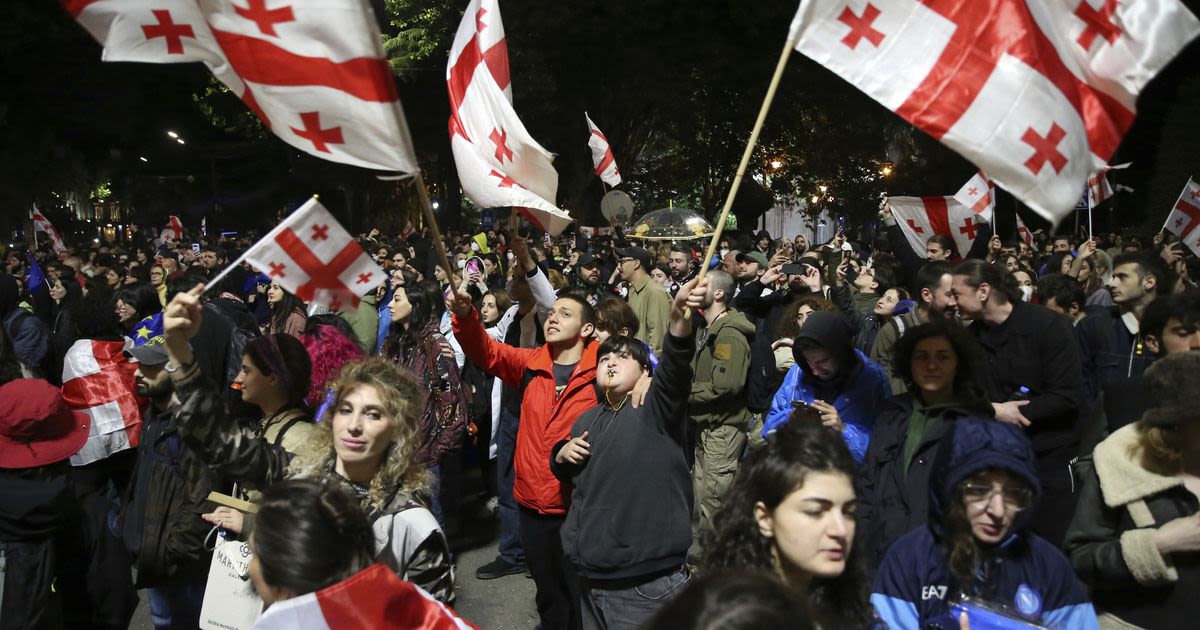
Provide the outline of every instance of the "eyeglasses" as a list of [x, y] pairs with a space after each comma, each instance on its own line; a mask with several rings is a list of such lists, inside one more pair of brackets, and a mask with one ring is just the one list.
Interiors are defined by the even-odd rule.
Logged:
[[1007, 487], [997, 488], [988, 484], [966, 483], [963, 488], [963, 498], [966, 503], [976, 508], [984, 509], [996, 495], [1001, 495], [1005, 509], [1015, 512], [1026, 510], [1032, 505], [1033, 493], [1029, 488], [1019, 487]]

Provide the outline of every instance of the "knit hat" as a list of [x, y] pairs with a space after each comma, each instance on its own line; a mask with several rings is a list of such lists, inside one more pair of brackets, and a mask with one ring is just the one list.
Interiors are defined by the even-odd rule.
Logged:
[[1196, 374], [1200, 373], [1200, 353], [1191, 351], [1169, 355], [1153, 363], [1143, 374], [1142, 382], [1147, 408], [1140, 420], [1151, 426], [1174, 426], [1183, 421], [1200, 417], [1200, 411], [1196, 406], [1196, 401], [1200, 399], [1200, 382], [1196, 378]]

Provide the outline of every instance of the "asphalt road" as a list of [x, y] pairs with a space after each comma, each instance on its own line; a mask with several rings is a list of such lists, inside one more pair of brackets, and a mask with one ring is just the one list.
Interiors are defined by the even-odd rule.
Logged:
[[[533, 581], [520, 574], [484, 581], [477, 580], [474, 575], [476, 568], [493, 560], [496, 556], [497, 527], [495, 518], [487, 513], [481, 500], [477, 499], [473, 489], [467, 492], [470, 501], [460, 509], [460, 527], [450, 526], [450, 544], [457, 557], [457, 599], [455, 610], [463, 617], [485, 630], [532, 630], [537, 624]], [[148, 610], [146, 592], [140, 592], [141, 603], [130, 625], [130, 630], [153, 630]], [[468, 480], [468, 486], [478, 487], [477, 473], [476, 478]]]

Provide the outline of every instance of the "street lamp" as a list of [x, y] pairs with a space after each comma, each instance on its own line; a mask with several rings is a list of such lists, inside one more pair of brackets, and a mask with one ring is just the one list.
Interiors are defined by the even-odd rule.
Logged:
[[174, 139], [178, 139], [179, 135], [174, 131], [167, 131], [167, 135], [171, 138]]
[[819, 188], [820, 192], [823, 194], [827, 192], [827, 186], [825, 185], [820, 185]]
[[140, 155], [139, 160], [143, 162], [148, 162], [148, 159], [143, 156], [141, 156]]
[[176, 142], [180, 144], [180, 145], [184, 145], [185, 143], [185, 141], [181, 138], [176, 138]]
[[775, 159], [770, 162], [771, 168], [777, 170], [781, 168], [783, 164], [781, 160]]
[[881, 163], [880, 173], [885, 177], [890, 176], [893, 171], [893, 167], [892, 163], [888, 162]]

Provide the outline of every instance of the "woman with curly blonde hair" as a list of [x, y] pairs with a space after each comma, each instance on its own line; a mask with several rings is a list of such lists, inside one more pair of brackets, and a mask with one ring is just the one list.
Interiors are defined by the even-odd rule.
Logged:
[[[425, 504], [430, 475], [418, 462], [421, 389], [414, 374], [380, 358], [345, 364], [333, 384], [333, 404], [326, 409], [303, 448], [292, 454], [226, 415], [221, 394], [195, 365], [188, 339], [198, 331], [202, 313], [191, 292], [175, 296], [164, 318], [164, 339], [173, 368], [170, 372], [181, 404], [175, 417], [184, 445], [196, 458], [245, 487], [260, 489], [288, 478], [317, 478], [342, 485], [359, 500], [375, 531], [376, 560], [388, 565], [401, 577], [420, 586], [447, 604], [453, 600], [453, 572], [446, 538]], [[203, 517], [210, 522], [235, 534], [243, 531], [245, 515], [224, 506]]]

